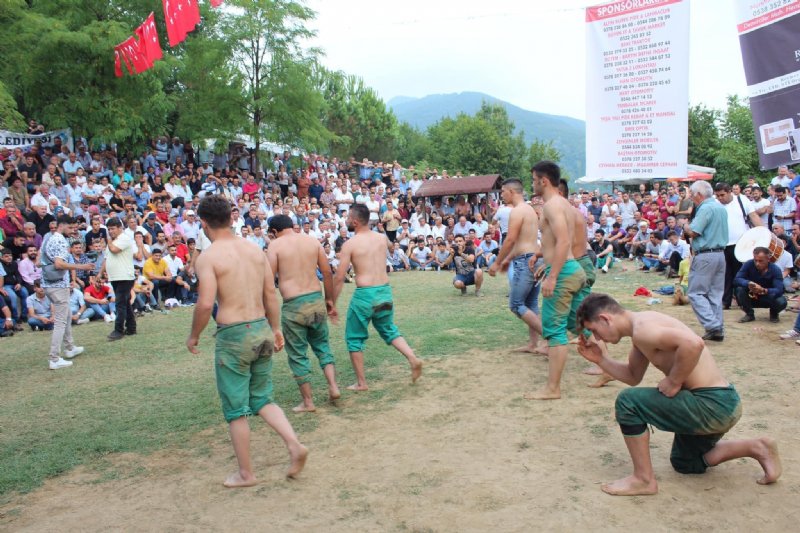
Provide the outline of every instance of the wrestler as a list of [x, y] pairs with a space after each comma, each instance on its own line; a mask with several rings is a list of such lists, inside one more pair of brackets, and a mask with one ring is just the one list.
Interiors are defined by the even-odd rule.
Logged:
[[[508, 231], [495, 261], [488, 270], [489, 275], [494, 277], [499, 270], [504, 270], [510, 266], [512, 270], [509, 294], [509, 309], [528, 326], [529, 334], [528, 344], [515, 350], [544, 355], [548, 353], [538, 347], [539, 336], [542, 332], [542, 323], [540, 319], [538, 301], [539, 285], [534, 276], [535, 259], [539, 251], [538, 234], [538, 217], [533, 207], [524, 201], [522, 181], [516, 179], [509, 179], [504, 182], [501, 189], [501, 197], [504, 204], [513, 206], [509, 216]], [[529, 267], [529, 260], [532, 260], [534, 264]]]
[[250, 429], [246, 416], [257, 414], [280, 435], [288, 448], [291, 461], [287, 476], [293, 478], [303, 469], [308, 451], [300, 442], [280, 407], [273, 403], [271, 372], [273, 351], [283, 348], [284, 340], [278, 325], [279, 311], [275, 290], [273, 274], [265, 255], [258, 246], [233, 234], [230, 227], [231, 206], [224, 197], [216, 195], [203, 198], [197, 211], [204, 231], [212, 243], [196, 260], [195, 267], [198, 283], [199, 298], [194, 310], [191, 332], [185, 344], [191, 353], [198, 354], [199, 336], [207, 325], [216, 299], [218, 304], [215, 358], [216, 380], [224, 416], [229, 425], [230, 434], [239, 469], [222, 483], [229, 488], [253, 486], [258, 482], [252, 470], [249, 448]]
[[[604, 346], [581, 335], [578, 350], [584, 358], [599, 365], [607, 374], [633, 387], [620, 392], [615, 404], [616, 416], [633, 463], [633, 475], [601, 486], [604, 492], [614, 495], [645, 495], [657, 493], [658, 488], [650, 457], [648, 424], [675, 433], [670, 459], [674, 470], [686, 474], [704, 473], [707, 468], [736, 458], [750, 457], [759, 461], [764, 473], [757, 483], [768, 484], [775, 482], [781, 475], [781, 464], [775, 440], [764, 437], [755, 439], [731, 441], [720, 440], [736, 423], [741, 415], [740, 399], [734, 387], [722, 375], [704, 341], [678, 319], [656, 312], [627, 312], [610, 295], [592, 294], [578, 307], [577, 324], [593, 333], [595, 339], [615, 344], [625, 337], [631, 337], [633, 345], [626, 364], [612, 360]], [[650, 362], [666, 375], [655, 388], [635, 387], [642, 379]]]
[[368, 336], [368, 327], [370, 320], [385, 343], [390, 344], [408, 360], [411, 368], [412, 384], [421, 376], [423, 364], [402, 336], [393, 321], [394, 311], [391, 288], [386, 270], [386, 253], [392, 244], [384, 234], [371, 231], [369, 227], [369, 210], [364, 204], [355, 204], [350, 208], [347, 219], [348, 231], [355, 232], [355, 236], [345, 242], [340, 251], [340, 265], [334, 278], [334, 305], [341, 293], [346, 273], [352, 264], [356, 273], [356, 287], [346, 317], [345, 339], [357, 380], [356, 384], [347, 387], [348, 391], [368, 391], [364, 369], [363, 348]]
[[548, 359], [549, 368], [547, 384], [539, 391], [525, 394], [523, 398], [531, 400], [551, 400], [561, 398], [560, 382], [567, 356], [567, 330], [575, 331], [575, 313], [583, 298], [586, 274], [574, 257], [572, 250], [575, 231], [585, 232], [583, 223], [578, 225], [569, 202], [559, 193], [560, 169], [555, 163], [543, 161], [536, 164], [531, 170], [535, 194], [542, 197], [545, 203], [541, 222], [542, 238], [541, 248], [544, 256], [545, 267], [541, 290], [543, 298], [542, 313], [543, 335], [549, 344]]
[[[334, 357], [329, 345], [326, 313], [334, 321], [337, 315], [333, 303], [333, 283], [329, 263], [321, 245], [314, 237], [293, 231], [293, 221], [287, 215], [275, 215], [269, 221], [270, 234], [276, 236], [270, 242], [267, 255], [271, 269], [278, 277], [279, 289], [284, 302], [281, 311], [281, 323], [289, 365], [301, 392], [302, 403], [293, 408], [293, 412], [312, 412], [316, 411], [309, 380], [311, 367], [307, 352], [309, 345], [318, 359], [328, 384], [329, 400], [334, 401], [341, 396], [336, 383]], [[325, 299], [320, 291], [320, 284], [317, 274], [317, 268], [322, 275]]]

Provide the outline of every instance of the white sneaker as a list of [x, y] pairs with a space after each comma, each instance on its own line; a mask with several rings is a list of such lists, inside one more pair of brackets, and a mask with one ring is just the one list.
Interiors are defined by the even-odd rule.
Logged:
[[116, 315], [115, 313], [111, 313], [111, 322], [114, 322], [116, 319]]
[[76, 324], [78, 325], [82, 325], [87, 323], [90, 321], [89, 318], [81, 318], [77, 320]]
[[107, 323], [114, 321], [113, 315], [107, 314], [104, 316], [104, 321]]
[[603, 266], [601, 270], [605, 273], [609, 273], [608, 272], [609, 269], [607, 264]]
[[84, 348], [80, 346], [76, 346], [71, 350], [65, 350], [64, 353], [63, 357], [67, 359], [71, 359], [83, 353], [84, 352]]
[[49, 369], [55, 370], [72, 366], [74, 364], [70, 361], [65, 360], [62, 358], [60, 358], [56, 361], [50, 361], [49, 365]]
[[785, 340], [796, 339], [800, 339], [800, 332], [794, 329], [791, 329], [780, 335], [780, 339]]

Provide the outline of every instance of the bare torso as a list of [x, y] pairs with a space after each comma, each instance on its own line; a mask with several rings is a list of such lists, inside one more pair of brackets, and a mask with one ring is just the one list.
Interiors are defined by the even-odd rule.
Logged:
[[[547, 201], [544, 207], [544, 214], [541, 220], [542, 240], [542, 251], [544, 259], [547, 264], [552, 264], [555, 253], [555, 244], [562, 239], [566, 239], [569, 243], [573, 243], [576, 221], [573, 214], [574, 208], [567, 200], [558, 195], [555, 195]], [[557, 222], [561, 222], [564, 228], [565, 234], [560, 235], [556, 235], [553, 227]], [[566, 260], [573, 259], [573, 245], [571, 244], [567, 255]]]
[[[650, 312], [636, 313], [632, 323], [633, 328], [631, 336], [633, 344], [648, 360], [652, 364], [666, 375], [670, 375], [675, 359], [676, 350], [666, 350], [654, 340], [660, 337], [652, 334], [654, 328], [666, 329], [668, 334], [680, 339], [697, 335], [683, 323], [675, 318], [660, 313]], [[701, 355], [695, 367], [683, 383], [683, 388], [689, 390], [706, 387], [724, 387], [729, 384], [722, 374], [708, 348], [704, 347]]]
[[280, 293], [284, 300], [319, 291], [320, 287], [320, 282], [316, 274], [322, 252], [322, 248], [319, 242], [311, 236], [291, 232], [272, 240], [268, 249], [268, 255], [273, 271], [278, 277]]
[[539, 240], [539, 218], [532, 206], [525, 202], [521, 202], [513, 208], [510, 214], [509, 223], [509, 228], [517, 221], [521, 221], [520, 230], [514, 248], [509, 255], [512, 258], [525, 254], [538, 253], [540, 249]]
[[367, 230], [362, 230], [344, 244], [342, 251], [348, 253], [356, 274], [356, 286], [361, 287], [377, 286], [388, 284], [389, 280], [386, 270], [386, 255], [388, 247], [388, 240], [385, 235]]
[[198, 268], [209, 268], [213, 269], [217, 284], [217, 298], [219, 307], [216, 319], [218, 324], [226, 324], [255, 320], [266, 317], [263, 299], [267, 260], [266, 255], [257, 245], [239, 237], [226, 239], [218, 239], [197, 258]]
[[586, 222], [580, 210], [573, 208], [572, 210], [573, 224], [573, 231], [571, 251], [574, 258], [579, 258], [587, 254], [588, 244], [586, 232], [580, 229], [585, 226]]

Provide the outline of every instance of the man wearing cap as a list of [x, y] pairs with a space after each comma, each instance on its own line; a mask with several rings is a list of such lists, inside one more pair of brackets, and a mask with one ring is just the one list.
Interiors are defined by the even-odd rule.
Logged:
[[169, 215], [167, 224], [163, 226], [163, 230], [167, 238], [171, 238], [174, 233], [177, 233], [185, 237], [183, 228], [178, 222], [178, 209], [172, 209]]
[[155, 213], [151, 211], [146, 215], [144, 225], [143, 223], [142, 228], [147, 232], [150, 237], [150, 242], [156, 242], [158, 233], [163, 231], [161, 224], [157, 222], [157, 217]]
[[183, 236], [187, 239], [197, 239], [201, 228], [199, 221], [197, 221], [195, 211], [190, 209], [190, 210], [185, 211], [185, 215], [184, 219], [180, 224]]

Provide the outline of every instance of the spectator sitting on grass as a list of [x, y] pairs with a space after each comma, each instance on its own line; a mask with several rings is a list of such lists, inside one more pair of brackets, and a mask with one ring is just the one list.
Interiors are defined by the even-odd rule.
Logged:
[[416, 241], [417, 246], [410, 251], [409, 255], [411, 267], [415, 268], [418, 270], [424, 270], [429, 269], [433, 260], [433, 255], [430, 249], [425, 244], [424, 238], [418, 238]]
[[112, 322], [116, 319], [115, 310], [115, 298], [109, 286], [98, 275], [91, 276], [89, 285], [84, 290], [84, 299], [89, 306], [94, 312], [94, 316], [108, 323]]
[[94, 310], [87, 306], [82, 290], [76, 287], [72, 289], [70, 297], [70, 311], [72, 323], [76, 325], [81, 325], [89, 322], [94, 315]]
[[450, 260], [451, 253], [446, 244], [442, 239], [436, 245], [434, 253], [434, 260], [433, 264], [437, 270], [450, 270], [454, 268]]
[[477, 268], [490, 268], [496, 259], [499, 246], [497, 242], [492, 238], [492, 234], [487, 231], [483, 236], [478, 247], [477, 253], [478, 255], [476, 262]]
[[596, 255], [596, 267], [604, 273], [608, 273], [609, 269], [613, 266], [614, 260], [614, 248], [611, 242], [605, 237], [605, 233], [602, 229], [598, 229], [595, 233], [595, 237], [590, 246]]
[[27, 301], [28, 309], [28, 323], [33, 331], [48, 331], [54, 329], [54, 308], [49, 298], [46, 296], [44, 288], [41, 287], [41, 284], [38, 280], [34, 285], [34, 294], [29, 296]]
[[387, 266], [389, 272], [397, 271], [410, 270], [409, 260], [400, 246], [399, 242], [395, 241], [393, 244], [393, 248], [391, 252], [387, 252]]

